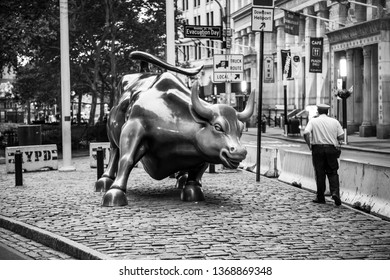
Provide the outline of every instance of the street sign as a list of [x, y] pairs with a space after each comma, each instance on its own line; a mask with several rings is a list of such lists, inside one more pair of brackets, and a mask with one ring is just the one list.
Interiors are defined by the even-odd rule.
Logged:
[[274, 0], [252, 0], [252, 5], [254, 6], [263, 7], [274, 8]]
[[187, 38], [196, 38], [201, 39], [199, 38], [210, 39], [217, 39], [222, 40], [222, 27], [220, 26], [211, 26], [191, 25], [185, 25], [184, 28], [184, 37]]
[[274, 9], [264, 8], [252, 8], [252, 31], [256, 31], [273, 32]]
[[214, 71], [213, 80], [215, 82], [238, 82], [243, 81], [244, 62], [244, 58], [242, 54], [224, 54], [220, 55], [215, 55], [213, 61], [213, 73]]
[[244, 59], [242, 54], [225, 54], [227, 55], [221, 54], [223, 55], [215, 55], [213, 60], [214, 66], [213, 68], [215, 73], [237, 72], [241, 72], [242, 73], [244, 69]]
[[214, 72], [213, 77], [213, 82], [239, 82], [243, 81], [243, 73], [241, 72], [235, 73], [231, 72], [219, 73]]

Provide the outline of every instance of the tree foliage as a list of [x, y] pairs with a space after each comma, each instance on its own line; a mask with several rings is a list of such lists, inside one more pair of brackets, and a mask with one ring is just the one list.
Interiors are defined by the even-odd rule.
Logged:
[[[103, 100], [107, 95], [112, 106], [117, 83], [121, 75], [137, 70], [138, 62], [129, 60], [129, 53], [135, 50], [145, 51], [163, 58], [164, 52], [165, 26], [165, 0], [68, 0], [69, 12], [69, 34], [70, 42], [71, 88], [78, 93], [90, 93], [92, 97], [92, 104], [90, 121], [93, 122], [98, 96]], [[34, 99], [59, 102], [60, 82], [60, 43], [59, 0], [1, 0], [0, 5], [0, 67], [13, 66], [18, 74], [15, 90], [22, 100]], [[18, 63], [17, 58], [27, 58], [27, 64]]]

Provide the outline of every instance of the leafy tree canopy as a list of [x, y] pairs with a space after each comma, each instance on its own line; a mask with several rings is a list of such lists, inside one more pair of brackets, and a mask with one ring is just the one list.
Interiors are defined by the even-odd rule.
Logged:
[[[138, 62], [129, 60], [130, 51], [141, 50], [163, 57], [164, 51], [165, 27], [165, 0], [68, 0], [69, 12], [69, 25], [71, 76], [71, 84], [72, 90], [88, 92], [94, 96], [96, 101], [97, 96], [103, 97], [108, 92], [112, 102], [116, 84], [120, 76], [137, 68]], [[32, 98], [51, 102], [56, 99], [60, 91], [60, 0], [0, 0], [0, 68], [11, 65], [17, 72], [17, 81], [15, 91], [24, 100]], [[18, 62], [18, 58], [25, 58], [25, 64]]]

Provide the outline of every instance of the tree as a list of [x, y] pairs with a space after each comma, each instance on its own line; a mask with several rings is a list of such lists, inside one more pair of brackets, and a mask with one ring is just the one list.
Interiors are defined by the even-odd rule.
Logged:
[[160, 21], [165, 14], [164, 0], [151, 1], [139, 0], [128, 1], [124, 0], [103, 0], [99, 1], [85, 0], [76, 0], [71, 7], [71, 20], [75, 28], [71, 31], [72, 50], [77, 55], [73, 57], [72, 64], [79, 65], [85, 83], [89, 86], [92, 97], [92, 103], [90, 115], [90, 123], [93, 123], [98, 96], [103, 100], [106, 91], [110, 93], [110, 107], [112, 107], [115, 96], [117, 82], [121, 76], [135, 68], [135, 63], [129, 59], [130, 52], [134, 50], [143, 50], [155, 54], [161, 53], [163, 42], [163, 35], [165, 31]]
[[[92, 105], [89, 123], [93, 123], [98, 96], [102, 100], [109, 95], [110, 108], [114, 101], [117, 83], [122, 75], [128, 73], [136, 71], [138, 62], [129, 60], [129, 53], [135, 50], [145, 51], [163, 58], [164, 52], [165, 25], [165, 5], [165, 0], [69, 0], [69, 23], [71, 88], [79, 94], [90, 93], [92, 97]], [[23, 100], [31, 99], [52, 101], [52, 97], [59, 101], [58, 94], [60, 90], [60, 53], [59, 0], [1, 0], [0, 5], [0, 34], [1, 38], [0, 51], [0, 67], [13, 66], [18, 73], [17, 77], [19, 81], [16, 91]], [[27, 65], [23, 65], [16, 58], [26, 57]], [[33, 87], [28, 88], [28, 80], [37, 81]]]

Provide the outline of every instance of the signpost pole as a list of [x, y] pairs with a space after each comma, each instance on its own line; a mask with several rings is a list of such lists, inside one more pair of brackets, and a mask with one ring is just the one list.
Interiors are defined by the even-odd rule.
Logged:
[[256, 171], [256, 182], [260, 182], [261, 153], [261, 145], [262, 107], [263, 91], [264, 51], [264, 32], [273, 32], [274, 6], [274, 0], [252, 0], [252, 31], [260, 31], [260, 37], [259, 64], [259, 92], [258, 101], [257, 124], [257, 148]]
[[262, 114], [262, 107], [263, 85], [263, 73], [264, 51], [264, 33], [262, 30], [260, 33], [260, 37], [259, 68], [259, 87], [258, 106], [257, 127], [257, 151], [256, 172], [256, 182], [260, 182], [260, 177], [261, 155], [261, 136]]
[[[225, 21], [226, 27], [226, 35], [225, 39], [226, 55], [229, 56], [230, 52], [230, 46], [228, 46], [228, 42], [227, 42], [229, 37], [227, 34], [227, 32], [230, 28], [230, 0], [226, 0], [226, 23]], [[231, 81], [229, 80], [225, 82], [225, 91], [227, 100], [229, 107], [231, 104]]]

